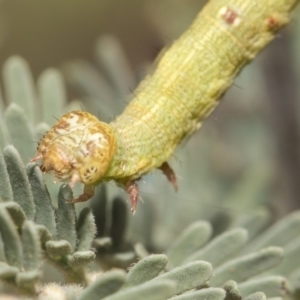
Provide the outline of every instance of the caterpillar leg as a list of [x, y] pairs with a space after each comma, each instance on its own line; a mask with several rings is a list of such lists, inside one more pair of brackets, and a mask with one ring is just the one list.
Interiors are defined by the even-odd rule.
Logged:
[[84, 190], [83, 194], [78, 197], [78, 198], [70, 200], [70, 203], [73, 203], [84, 202], [88, 200], [94, 195], [95, 187], [94, 185], [84, 185]]
[[126, 184], [125, 186], [125, 190], [126, 190], [129, 196], [131, 204], [131, 213], [134, 214], [135, 214], [137, 203], [139, 199], [139, 191], [137, 183], [133, 180], [129, 180]]
[[172, 185], [175, 191], [177, 192], [178, 190], [178, 186], [176, 176], [173, 170], [166, 161], [157, 169], [163, 170], [162, 171], [165, 175], [169, 181]]

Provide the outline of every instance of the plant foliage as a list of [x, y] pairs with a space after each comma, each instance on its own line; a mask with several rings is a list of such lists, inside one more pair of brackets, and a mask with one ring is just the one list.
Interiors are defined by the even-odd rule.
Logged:
[[[50, 69], [41, 74], [35, 85], [27, 63], [20, 57], [15, 56], [8, 59], [3, 69], [3, 78], [6, 104], [0, 112], [0, 200], [0, 293], [5, 297], [9, 295], [22, 299], [84, 299], [131, 300], [138, 299], [151, 300], [168, 299], [181, 300], [204, 299], [214, 300], [231, 299], [263, 300], [269, 298], [296, 297], [299, 292], [300, 266], [298, 262], [300, 251], [300, 212], [294, 212], [277, 223], [271, 224], [270, 213], [261, 197], [263, 185], [269, 182], [270, 175], [267, 171], [257, 178], [258, 170], [252, 170], [243, 177], [227, 202], [233, 207], [248, 212], [241, 217], [233, 208], [217, 213], [195, 211], [194, 207], [183, 206], [186, 214], [190, 214], [194, 218], [180, 220], [181, 206], [174, 207], [171, 199], [166, 201], [165, 219], [169, 222], [158, 231], [155, 225], [155, 212], [161, 205], [148, 197], [133, 220], [128, 218], [128, 208], [119, 192], [112, 192], [111, 186], [102, 186], [90, 204], [79, 209], [67, 202], [74, 197], [68, 185], [62, 185], [58, 188], [45, 178], [36, 164], [28, 162], [35, 152], [35, 143], [55, 121], [53, 116], [57, 117], [74, 108], [81, 109], [78, 101], [67, 102], [63, 76], [58, 70]], [[106, 95], [107, 109], [113, 111], [118, 99], [124, 97], [124, 86], [120, 74], [112, 71], [117, 94], [91, 66], [84, 62], [74, 62], [64, 67], [67, 79], [91, 96], [84, 104], [89, 107], [103, 107], [97, 98], [99, 94], [98, 85], [103, 86], [101, 93]], [[118, 64], [124, 59], [117, 41], [107, 37], [98, 43], [98, 57], [103, 57], [106, 48], [112, 47], [118, 50]], [[64, 284], [59, 280], [46, 283], [47, 268], [50, 263], [64, 276]], [[247, 196], [257, 199], [256, 207], [250, 211]], [[109, 69], [114, 70], [115, 59], [111, 59]], [[126, 231], [130, 229], [132, 233], [128, 238]], [[124, 74], [131, 73], [125, 68]], [[172, 198], [168, 192], [164, 196]], [[187, 225], [182, 232], [182, 224]], [[206, 214], [206, 220], [200, 220]]]

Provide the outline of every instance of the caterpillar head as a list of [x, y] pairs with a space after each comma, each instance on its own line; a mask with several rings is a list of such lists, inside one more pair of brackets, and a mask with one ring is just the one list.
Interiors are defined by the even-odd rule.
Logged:
[[37, 149], [37, 155], [30, 161], [42, 160], [41, 170], [44, 172], [53, 172], [55, 177], [58, 181], [71, 181], [71, 187], [77, 182], [81, 182], [85, 184], [92, 184], [99, 180], [105, 174], [116, 151], [116, 140], [114, 132], [108, 124], [101, 122], [94, 116], [86, 112], [74, 111], [64, 115], [50, 130], [41, 140]]

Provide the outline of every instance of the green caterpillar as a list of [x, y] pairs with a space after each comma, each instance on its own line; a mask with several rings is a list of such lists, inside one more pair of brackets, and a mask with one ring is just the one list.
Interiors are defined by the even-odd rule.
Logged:
[[94, 187], [104, 181], [113, 180], [128, 191], [132, 205], [132, 212], [135, 211], [139, 195], [136, 180], [154, 168], [160, 168], [166, 175], [177, 190], [176, 176], [167, 162], [176, 147], [184, 137], [191, 134], [199, 128], [202, 122], [218, 104], [220, 98], [244, 65], [250, 61], [274, 38], [275, 34], [289, 19], [289, 12], [298, 0], [267, 0], [263, 1], [245, 0], [215, 0], [209, 2], [186, 31], [161, 58], [154, 74], [142, 81], [135, 92], [135, 97], [120, 116], [110, 124], [105, 124], [89, 113], [77, 111], [64, 115], [40, 142], [37, 155], [31, 161], [44, 160], [41, 168], [44, 172], [53, 171], [56, 178], [60, 181], [69, 181], [72, 188], [76, 182], [84, 182], [84, 193], [72, 202], [87, 201], [94, 193]]

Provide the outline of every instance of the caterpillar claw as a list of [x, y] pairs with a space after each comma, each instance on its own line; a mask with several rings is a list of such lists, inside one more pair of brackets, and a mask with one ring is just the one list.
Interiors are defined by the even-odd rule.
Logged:
[[81, 179], [78, 173], [74, 173], [71, 178], [71, 180], [69, 184], [70, 187], [73, 188], [77, 182], [81, 182]]
[[43, 158], [43, 155], [41, 154], [39, 154], [37, 155], [31, 159], [30, 158], [30, 162], [34, 162], [40, 160], [44, 159]]
[[157, 169], [160, 169], [164, 174], [172, 185], [175, 191], [177, 192], [178, 190], [178, 185], [175, 173], [168, 163], [166, 162], [165, 162]]
[[88, 201], [94, 195], [95, 187], [94, 185], [84, 185], [84, 190], [83, 194], [79, 196], [79, 197], [75, 199], [72, 199], [68, 202], [71, 203], [75, 203]]
[[133, 180], [130, 180], [126, 183], [125, 188], [126, 190], [129, 196], [129, 197], [131, 204], [131, 213], [134, 215], [136, 211], [137, 204], [139, 199], [139, 191], [137, 183]]

